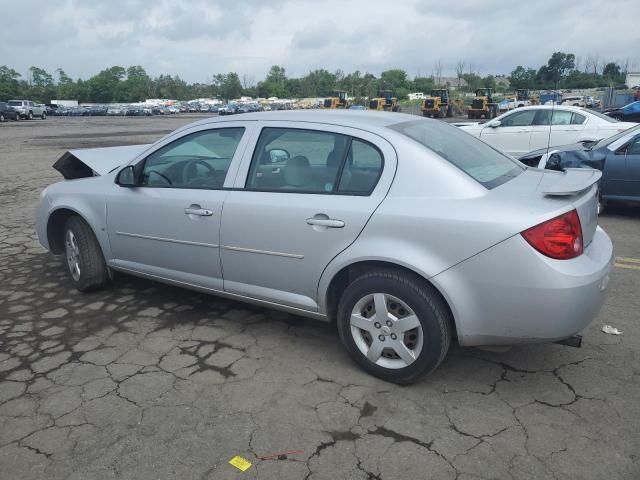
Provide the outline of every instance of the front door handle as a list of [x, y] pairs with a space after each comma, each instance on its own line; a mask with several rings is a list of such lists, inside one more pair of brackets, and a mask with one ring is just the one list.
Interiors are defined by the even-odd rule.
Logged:
[[193, 204], [188, 207], [184, 209], [184, 213], [188, 215], [206, 216], [210, 216], [214, 215], [212, 210], [202, 208], [199, 204]]
[[319, 226], [329, 228], [342, 228], [345, 226], [345, 222], [337, 219], [323, 218], [307, 218], [306, 221], [307, 224], [313, 226]]

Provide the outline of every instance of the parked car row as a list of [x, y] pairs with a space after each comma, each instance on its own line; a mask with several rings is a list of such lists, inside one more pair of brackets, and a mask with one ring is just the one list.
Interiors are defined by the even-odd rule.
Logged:
[[45, 105], [39, 104], [29, 100], [10, 100], [7, 102], [0, 102], [0, 123], [9, 120], [9, 119], [17, 121], [23, 119], [27, 119], [31, 120], [37, 118], [46, 119], [47, 113]]

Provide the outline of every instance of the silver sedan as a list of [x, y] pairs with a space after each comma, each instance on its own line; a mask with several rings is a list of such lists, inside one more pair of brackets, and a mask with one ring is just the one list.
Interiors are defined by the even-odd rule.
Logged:
[[582, 169], [559, 172], [529, 168], [467, 134], [441, 122], [396, 113], [332, 111], [289, 111], [206, 119], [181, 128], [152, 145], [69, 151], [53, 165], [67, 180], [45, 188], [37, 213], [37, 230], [41, 244], [52, 253], [62, 255], [73, 286], [81, 292], [105, 286], [114, 270], [336, 323], [339, 336], [354, 360], [370, 373], [392, 382], [407, 383], [436, 368], [443, 361], [452, 340], [468, 346], [560, 341], [576, 334], [592, 321], [603, 301], [613, 258], [612, 241], [598, 225], [596, 192], [600, 171]]

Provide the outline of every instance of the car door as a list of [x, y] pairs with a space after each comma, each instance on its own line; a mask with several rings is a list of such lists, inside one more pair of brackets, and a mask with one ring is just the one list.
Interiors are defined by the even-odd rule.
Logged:
[[583, 131], [586, 120], [586, 116], [567, 110], [558, 108], [556, 109], [544, 109], [539, 110], [531, 130], [531, 150], [570, 144], [577, 142], [581, 132]]
[[228, 193], [223, 187], [231, 186], [253, 122], [226, 122], [221, 124], [196, 127], [165, 140], [152, 152], [136, 163], [134, 169], [137, 180], [135, 187], [123, 187], [115, 184], [107, 200], [107, 225], [112, 254], [111, 265], [120, 269], [129, 270], [188, 284], [218, 290], [223, 289], [219, 250], [219, 230], [223, 202]]
[[254, 149], [248, 149], [237, 177], [236, 186], [225, 201], [221, 231], [221, 251], [225, 291], [310, 311], [318, 310], [317, 287], [322, 272], [330, 261], [356, 239], [372, 214], [384, 198], [397, 168], [395, 151], [389, 143], [376, 135], [356, 129], [320, 124], [293, 122], [263, 122]]
[[496, 124], [492, 122], [487, 122], [486, 126], [480, 131], [480, 138], [496, 148], [515, 156], [519, 156], [532, 150], [530, 147], [530, 142], [531, 128], [537, 111], [533, 109], [522, 109], [506, 114], [499, 118], [500, 124], [493, 127], [488, 125]]
[[626, 196], [640, 198], [640, 136], [636, 136], [631, 143], [625, 156], [625, 164], [626, 172], [625, 176], [627, 180], [626, 182], [625, 194]]

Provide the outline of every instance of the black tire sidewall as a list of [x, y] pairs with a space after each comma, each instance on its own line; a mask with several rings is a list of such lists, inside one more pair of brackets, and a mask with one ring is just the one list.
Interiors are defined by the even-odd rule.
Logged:
[[[108, 279], [107, 268], [101, 248], [93, 232], [88, 224], [81, 218], [77, 216], [72, 216], [67, 221], [64, 228], [65, 254], [64, 263], [70, 280], [79, 291], [88, 291], [99, 287], [105, 283]], [[66, 238], [68, 230], [71, 230], [75, 238], [79, 248], [80, 278], [76, 281], [71, 274], [66, 257]]]
[[[337, 322], [339, 335], [348, 352], [356, 362], [368, 372], [384, 380], [396, 383], [410, 383], [420, 376], [433, 370], [440, 364], [450, 343], [449, 329], [440, 325], [447, 322], [447, 318], [443, 318], [442, 309], [439, 305], [439, 299], [412, 279], [403, 278], [400, 280], [389, 275], [383, 273], [366, 275], [357, 279], [347, 287], [339, 303]], [[414, 312], [418, 317], [422, 327], [423, 341], [422, 351], [414, 363], [401, 369], [390, 369], [378, 366], [369, 361], [356, 345], [351, 332], [350, 318], [353, 307], [359, 299], [373, 293], [383, 293], [391, 295], [405, 302]]]

